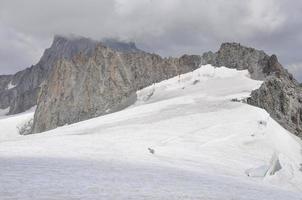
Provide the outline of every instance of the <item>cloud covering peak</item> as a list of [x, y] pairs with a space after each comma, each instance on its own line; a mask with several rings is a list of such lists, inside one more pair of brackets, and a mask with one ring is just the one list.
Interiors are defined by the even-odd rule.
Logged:
[[35, 63], [41, 55], [44, 48], [48, 47], [54, 34], [68, 34], [72, 33], [99, 40], [103, 38], [117, 38], [136, 42], [140, 48], [166, 56], [176, 56], [186, 53], [200, 54], [205, 51], [218, 49], [220, 43], [228, 41], [235, 41], [279, 55], [281, 61], [285, 64], [302, 63], [298, 50], [302, 43], [301, 32], [302, 27], [300, 10], [302, 9], [302, 4], [300, 0], [292, 0], [290, 4], [284, 0], [198, 0], [88, 0], [84, 1], [76, 0], [29, 0], [25, 1], [7, 0], [0, 0], [0, 40], [5, 41], [0, 48], [0, 73], [10, 73]]

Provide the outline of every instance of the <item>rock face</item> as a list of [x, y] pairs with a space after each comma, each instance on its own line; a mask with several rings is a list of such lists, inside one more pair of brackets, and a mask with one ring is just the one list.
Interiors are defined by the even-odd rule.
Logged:
[[180, 58], [174, 58], [164, 59], [157, 55], [146, 53], [141, 51], [135, 52], [116, 51], [99, 43], [96, 47], [94, 52], [90, 55], [80, 53], [71, 59], [63, 59], [57, 62], [54, 66], [47, 82], [42, 87], [41, 93], [38, 100], [38, 106], [35, 114], [33, 131], [36, 133], [52, 129], [65, 124], [70, 124], [122, 109], [135, 102], [136, 98], [136, 91], [149, 85], [198, 68], [200, 64], [200, 56], [189, 56], [185, 55]]
[[40, 67], [42, 66], [37, 65], [20, 72], [14, 75], [4, 76], [0, 77], [1, 86], [0, 95], [0, 108], [3, 109], [10, 107], [9, 114], [14, 114], [22, 112], [36, 105], [36, 101], [40, 83], [45, 79], [47, 75], [47, 71]]
[[223, 43], [217, 53], [210, 52], [204, 53], [202, 57], [202, 64], [211, 64], [218, 67], [223, 66], [230, 68], [234, 68], [239, 70], [243, 70], [247, 69], [251, 74], [251, 78], [259, 80], [264, 80], [267, 76], [276, 71], [282, 72], [283, 70], [282, 66], [272, 66], [270, 62], [277, 56], [273, 56], [270, 57], [262, 51], [247, 47], [241, 45], [237, 43]]
[[[4, 75], [0, 76], [0, 109], [10, 108], [8, 114], [15, 114], [23, 112], [36, 105], [41, 83], [47, 79], [54, 64], [61, 59], [71, 60], [77, 54], [81, 53], [87, 56], [91, 56], [95, 49], [98, 42], [84, 37], [73, 36], [68, 38], [61, 36], [55, 36], [52, 44], [50, 48], [46, 49], [43, 55], [38, 63], [28, 68], [13, 75]], [[118, 51], [131, 52], [139, 52], [134, 43], [125, 43], [110, 39], [106, 39], [105, 44]]]
[[302, 138], [302, 89], [299, 85], [297, 81], [293, 79], [291, 75], [281, 75], [275, 74], [268, 77], [261, 86], [260, 88], [252, 92], [251, 97], [246, 101], [250, 104], [264, 109], [278, 122], [285, 128], [292, 133]]
[[11, 94], [5, 90], [8, 90], [8, 87], [10, 84], [13, 76], [11, 75], [1, 75], [0, 78], [0, 100], [1, 98], [0, 105], [0, 109], [4, 109], [9, 107], [10, 106]]
[[53, 43], [49, 49], [46, 49], [43, 55], [40, 60], [37, 64], [17, 73], [14, 75], [0, 76], [0, 109], [4, 109], [10, 107], [9, 114], [16, 114], [27, 110], [37, 104], [37, 99], [40, 88], [41, 83], [47, 79], [52, 67], [58, 60], [63, 59], [69, 59], [80, 52], [83, 52], [88, 55], [92, 53], [97, 43], [93, 41], [86, 38], [82, 38], [68, 39], [60, 36], [56, 36]]

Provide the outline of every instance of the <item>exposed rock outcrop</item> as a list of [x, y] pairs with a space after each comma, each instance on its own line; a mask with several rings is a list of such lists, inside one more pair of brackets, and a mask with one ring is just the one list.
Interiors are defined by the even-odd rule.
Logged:
[[259, 89], [252, 92], [251, 97], [246, 101], [250, 104], [258, 107], [263, 108], [278, 122], [285, 128], [296, 135], [302, 138], [302, 90], [298, 83], [293, 79], [291, 75], [286, 76], [284, 75], [276, 75], [269, 76], [264, 82]]
[[282, 74], [284, 70], [282, 66], [273, 65], [271, 64], [277, 56], [269, 56], [261, 50], [256, 50], [256, 49], [243, 46], [237, 43], [223, 43], [220, 48], [216, 53], [210, 52], [204, 53], [202, 57], [202, 64], [211, 64], [218, 67], [223, 66], [230, 68], [234, 68], [239, 70], [243, 70], [247, 69], [251, 74], [251, 78], [259, 80], [264, 80], [266, 77], [275, 72], [280, 71]]
[[11, 75], [6, 78], [0, 77], [1, 82], [0, 99], [0, 108], [3, 109], [10, 107], [9, 114], [14, 114], [22, 112], [36, 105], [36, 101], [40, 83], [47, 77], [47, 71], [43, 70], [40, 65], [36, 65], [29, 68], [14, 75]]

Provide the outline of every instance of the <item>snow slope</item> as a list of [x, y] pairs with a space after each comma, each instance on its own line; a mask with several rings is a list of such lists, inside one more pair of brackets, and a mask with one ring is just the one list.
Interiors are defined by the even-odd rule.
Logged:
[[[164, 81], [139, 91], [136, 104], [122, 111], [63, 127], [37, 135], [18, 136], [16, 126], [20, 123], [24, 123], [32, 117], [33, 113], [29, 113], [0, 119], [0, 199], [20, 199], [24, 200], [43, 199], [92, 199], [215, 199], [234, 200], [241, 199], [283, 199], [302, 200], [301, 141], [290, 134], [272, 119], [264, 110], [231, 100], [246, 98], [252, 90], [259, 87], [261, 82], [249, 79], [247, 71], [238, 71], [222, 67], [218, 68], [206, 65], [190, 73]], [[153, 149], [155, 154], [150, 153], [148, 148]]]

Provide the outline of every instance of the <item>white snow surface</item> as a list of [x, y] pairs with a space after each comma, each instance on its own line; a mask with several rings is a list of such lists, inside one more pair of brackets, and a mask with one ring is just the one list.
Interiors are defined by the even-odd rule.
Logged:
[[12, 84], [12, 82], [9, 82], [8, 86], [7, 84], [7, 90], [9, 90], [15, 88], [17, 85]]
[[[0, 118], [0, 199], [42, 200], [47, 199], [57, 200], [80, 199], [90, 200], [105, 199], [194, 199], [254, 200], [267, 199], [302, 200], [301, 144], [300, 140], [285, 130], [269, 116], [266, 111], [243, 103], [230, 101], [235, 98], [240, 99], [248, 97], [251, 91], [259, 87], [261, 82], [250, 79], [247, 71], [239, 71], [222, 67], [217, 69], [207, 64], [192, 72], [156, 84], [137, 92], [138, 98], [136, 104], [124, 110], [89, 120], [55, 129], [44, 133], [26, 136], [19, 136], [16, 127], [32, 118], [33, 112]], [[154, 155], [147, 149], [154, 149]]]

